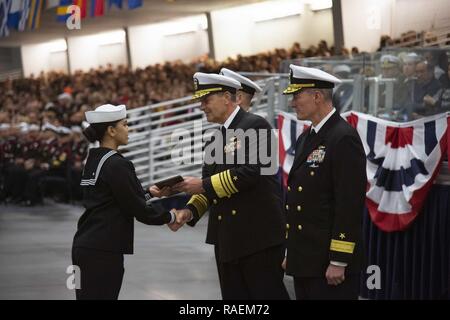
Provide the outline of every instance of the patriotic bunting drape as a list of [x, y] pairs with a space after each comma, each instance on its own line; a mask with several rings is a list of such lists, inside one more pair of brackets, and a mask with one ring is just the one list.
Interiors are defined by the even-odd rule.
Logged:
[[[348, 112], [340, 115], [346, 120], [357, 130], [361, 138], [367, 157], [367, 174], [368, 178], [366, 198], [366, 204], [373, 222], [382, 230], [387, 232], [404, 230], [414, 221], [421, 209], [431, 186], [437, 174], [446, 151], [450, 152], [448, 145], [450, 138], [450, 114], [441, 114], [405, 123], [397, 123], [379, 119], [369, 115], [355, 112]], [[294, 158], [295, 142], [302, 131], [309, 127], [309, 122], [298, 121], [292, 114], [282, 113], [278, 118], [280, 158], [283, 174], [283, 181], [285, 185]]]

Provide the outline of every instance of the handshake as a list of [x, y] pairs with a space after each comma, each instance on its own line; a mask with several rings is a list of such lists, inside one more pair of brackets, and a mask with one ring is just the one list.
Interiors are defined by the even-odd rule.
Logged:
[[[179, 192], [184, 192], [188, 194], [195, 194], [204, 192], [201, 179], [193, 177], [184, 177], [182, 182], [180, 182], [171, 187], [158, 188], [155, 184], [148, 189], [152, 196], [157, 197], [167, 197]], [[175, 232], [185, 224], [185, 223], [190, 221], [193, 217], [192, 212], [188, 209], [172, 209], [170, 212], [174, 214], [176, 218], [174, 222], [168, 225], [171, 230]]]
[[179, 229], [187, 222], [191, 221], [193, 217], [191, 210], [187, 209], [181, 209], [179, 210], [175, 209], [171, 209], [173, 210], [169, 211], [175, 215], [175, 221], [167, 225], [173, 232], [175, 232]]

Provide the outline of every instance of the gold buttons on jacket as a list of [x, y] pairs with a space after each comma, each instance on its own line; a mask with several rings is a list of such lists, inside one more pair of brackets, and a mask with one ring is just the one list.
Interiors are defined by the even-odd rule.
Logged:
[[289, 210], [289, 205], [287, 205], [285, 206], [286, 210]]
[[219, 222], [221, 219], [222, 221], [222, 216], [220, 214], [218, 217]]
[[298, 230], [302, 230], [302, 225], [298, 225]]
[[311, 171], [310, 174], [312, 176], [314, 176], [315, 172], [313, 171]]
[[291, 191], [291, 187], [289, 185], [288, 187], [288, 191]]
[[299, 211], [299, 213], [302, 209], [302, 208], [299, 204], [297, 207], [297, 211]]
[[236, 213], [236, 210], [232, 210], [231, 214], [232, 212], [232, 215], [236, 215], [237, 211]]
[[213, 199], [213, 203], [216, 204], [218, 203], [216, 199]]
[[298, 192], [302, 192], [303, 189], [302, 186], [299, 186], [298, 188]]

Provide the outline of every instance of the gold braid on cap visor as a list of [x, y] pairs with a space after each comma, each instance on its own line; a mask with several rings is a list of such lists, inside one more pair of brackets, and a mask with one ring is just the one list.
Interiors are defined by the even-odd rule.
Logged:
[[290, 94], [298, 91], [302, 89], [303, 88], [310, 88], [315, 87], [316, 84], [314, 83], [310, 83], [308, 84], [289, 84], [287, 88], [283, 91], [283, 94]]

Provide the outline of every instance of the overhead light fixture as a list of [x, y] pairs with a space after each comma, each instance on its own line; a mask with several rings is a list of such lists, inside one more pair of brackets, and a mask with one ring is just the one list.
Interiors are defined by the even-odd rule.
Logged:
[[164, 36], [170, 36], [189, 33], [195, 32], [201, 30], [207, 30], [207, 20], [205, 15], [201, 16], [189, 17], [187, 18], [171, 21], [164, 23], [163, 30]]
[[52, 53], [61, 52], [67, 51], [67, 44], [65, 39], [59, 39], [61, 40], [57, 40], [49, 42], [46, 44], [48, 47], [48, 52]]
[[303, 1], [284, 0], [282, 1], [268, 1], [254, 4], [250, 6], [253, 17], [253, 21], [256, 23], [261, 22], [293, 16], [299, 15], [303, 13], [304, 7]]
[[105, 45], [117, 44], [126, 42], [125, 41], [125, 37], [126, 35], [124, 30], [119, 30], [115, 31], [103, 33], [96, 35], [96, 37], [99, 37], [99, 44], [100, 46]]
[[332, 8], [332, 0], [309, 0], [310, 8], [313, 11], [318, 11]]

